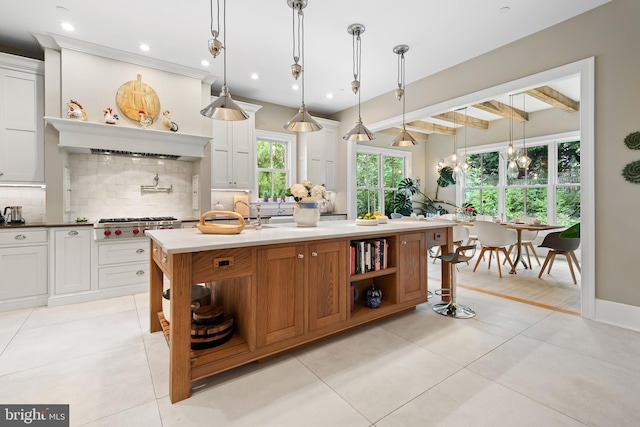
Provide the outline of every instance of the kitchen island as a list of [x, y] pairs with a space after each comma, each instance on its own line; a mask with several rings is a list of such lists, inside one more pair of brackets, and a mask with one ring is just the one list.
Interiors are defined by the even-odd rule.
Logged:
[[[292, 224], [265, 225], [262, 230], [245, 229], [241, 234], [231, 235], [202, 234], [198, 229], [154, 230], [147, 233], [151, 239], [150, 286], [150, 332], [163, 330], [169, 343], [169, 396], [173, 403], [189, 398], [191, 391], [191, 382], [251, 362], [260, 360], [328, 336], [366, 324], [381, 318], [413, 309], [427, 300], [427, 248], [441, 245], [443, 254], [453, 250], [451, 225], [434, 221], [397, 220], [373, 226], [358, 226], [353, 220], [319, 222], [318, 227], [302, 228]], [[212, 291], [212, 300], [234, 318], [234, 333], [230, 341], [209, 349], [191, 350], [191, 285], [204, 282]], [[386, 255], [386, 261], [365, 272], [354, 271], [351, 246], [365, 245], [361, 242], [378, 243]], [[382, 300], [378, 308], [369, 308], [363, 302], [366, 291], [373, 285], [382, 291]], [[163, 279], [168, 279], [171, 287], [170, 319], [165, 319], [162, 309]], [[442, 288], [450, 287], [450, 265], [442, 262]], [[357, 293], [361, 296], [359, 303], [353, 299]]]

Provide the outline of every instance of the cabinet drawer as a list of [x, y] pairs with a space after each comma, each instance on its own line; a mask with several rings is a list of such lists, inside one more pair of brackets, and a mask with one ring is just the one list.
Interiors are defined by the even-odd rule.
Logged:
[[19, 245], [23, 244], [46, 243], [47, 241], [47, 230], [33, 230], [21, 229], [12, 231], [0, 232], [0, 245]]
[[427, 245], [428, 247], [445, 245], [447, 242], [447, 228], [442, 228], [440, 229], [430, 229], [426, 231], [427, 237]]
[[194, 253], [192, 260], [192, 279], [195, 283], [216, 280], [222, 280], [230, 278], [248, 276], [253, 274], [253, 250], [249, 248], [240, 248], [236, 249], [232, 249], [211, 251]]
[[134, 262], [149, 261], [149, 252], [148, 254], [149, 242], [147, 239], [140, 239], [139, 241], [126, 243], [114, 244], [100, 244], [98, 248], [98, 261], [99, 265], [108, 265]]
[[101, 289], [142, 284], [147, 284], [149, 280], [149, 267], [148, 263], [141, 263], [122, 266], [103, 267], [98, 269], [98, 288]]
[[171, 258], [163, 251], [161, 246], [154, 242], [153, 245], [153, 258], [156, 262], [158, 264], [164, 268], [166, 273], [169, 274], [171, 273]]

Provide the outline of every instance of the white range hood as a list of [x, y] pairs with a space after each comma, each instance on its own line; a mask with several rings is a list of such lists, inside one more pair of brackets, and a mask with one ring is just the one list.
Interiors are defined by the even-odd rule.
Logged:
[[88, 153], [97, 152], [136, 156], [177, 158], [179, 160], [194, 161], [204, 157], [204, 148], [212, 137], [164, 131], [88, 122], [74, 119], [66, 119], [51, 117], [44, 117], [45, 121], [59, 131], [59, 141], [58, 146], [69, 152], [80, 153]]

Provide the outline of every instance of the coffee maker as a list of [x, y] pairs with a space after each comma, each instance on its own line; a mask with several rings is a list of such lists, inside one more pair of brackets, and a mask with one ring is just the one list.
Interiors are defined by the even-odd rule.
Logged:
[[[0, 223], [6, 221], [7, 224], [24, 224], [25, 222], [22, 216], [22, 206], [7, 206], [4, 210], [4, 216], [7, 218], [2, 218], [2, 215], [0, 215]], [[10, 212], [7, 214], [8, 210]]]

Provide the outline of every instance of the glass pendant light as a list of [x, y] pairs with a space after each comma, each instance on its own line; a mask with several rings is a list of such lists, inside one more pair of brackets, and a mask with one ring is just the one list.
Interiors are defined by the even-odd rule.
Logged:
[[205, 108], [200, 111], [203, 116], [214, 119], [228, 121], [233, 121], [244, 120], [249, 118], [248, 114], [241, 109], [231, 97], [228, 88], [226, 78], [226, 54], [227, 50], [226, 43], [226, 0], [223, 0], [223, 43], [220, 43], [217, 38], [219, 35], [219, 0], [217, 0], [218, 29], [213, 29], [213, 0], [211, 0], [211, 32], [214, 39], [209, 41], [209, 49], [214, 59], [222, 49], [223, 53], [223, 83], [219, 97]]
[[507, 174], [509, 178], [516, 179], [519, 175], [519, 171], [518, 166], [514, 157], [513, 136], [513, 95], [509, 95], [510, 101], [511, 112], [509, 126], [509, 145], [507, 150], [508, 160]]
[[[532, 160], [527, 154], [525, 132], [525, 126], [526, 120], [523, 120], [523, 149], [521, 155], [518, 157], [517, 162], [520, 167], [524, 169], [528, 169], [529, 165], [531, 164]], [[525, 93], [522, 93], [523, 99], [523, 111], [527, 112], [526, 111], [525, 106], [525, 100], [526, 96]]]
[[[292, 66], [292, 74], [296, 80], [300, 75], [301, 79], [302, 100], [300, 109], [296, 115], [284, 125], [284, 129], [295, 132], [311, 132], [321, 130], [322, 126], [314, 120], [308, 112], [305, 105], [304, 100], [305, 81], [304, 76], [305, 72], [304, 65], [304, 17], [303, 10], [307, 5], [308, 0], [287, 0], [287, 4], [292, 8], [293, 14], [293, 41], [294, 63]], [[296, 18], [296, 11], [297, 13], [297, 21]]]
[[375, 136], [364, 125], [362, 121], [360, 112], [361, 106], [360, 90], [361, 72], [361, 35], [365, 30], [364, 25], [355, 23], [357, 24], [351, 24], [347, 29], [348, 33], [352, 35], [353, 39], [353, 59], [352, 63], [353, 67], [354, 81], [351, 83], [352, 91], [358, 95], [358, 119], [355, 126], [343, 136], [343, 139], [353, 141], [369, 141], [375, 139]]
[[398, 55], [398, 88], [396, 91], [396, 96], [398, 100], [402, 100], [402, 128], [400, 133], [392, 141], [391, 146], [412, 146], [417, 145], [416, 140], [406, 131], [405, 118], [405, 60], [404, 55], [409, 49], [409, 45], [398, 45], [393, 48], [393, 52]]

